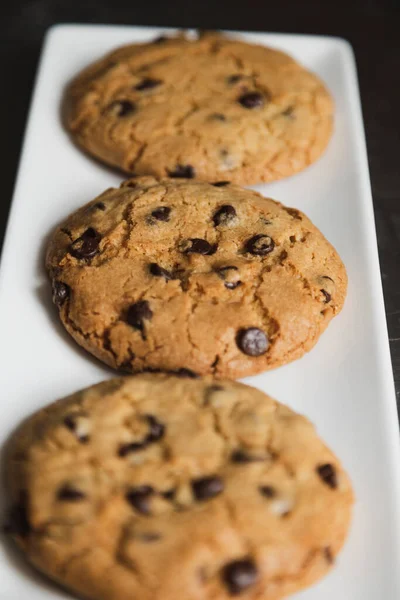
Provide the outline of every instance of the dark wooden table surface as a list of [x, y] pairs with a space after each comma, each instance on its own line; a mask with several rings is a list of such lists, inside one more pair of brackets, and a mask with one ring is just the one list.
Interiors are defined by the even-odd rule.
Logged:
[[186, 27], [208, 29], [233, 29], [326, 34], [344, 37], [353, 45], [357, 61], [366, 129], [380, 258], [393, 365], [398, 401], [400, 400], [400, 118], [400, 20], [398, 0], [358, 0], [327, 2], [316, 0], [268, 2], [264, 0], [173, 0], [124, 2], [120, 0], [9, 0], [0, 10], [0, 50], [2, 91], [0, 101], [2, 157], [1, 161], [2, 197], [0, 208], [0, 240], [2, 240], [15, 178], [22, 137], [38, 58], [44, 33], [51, 24], [62, 22], [111, 23]]

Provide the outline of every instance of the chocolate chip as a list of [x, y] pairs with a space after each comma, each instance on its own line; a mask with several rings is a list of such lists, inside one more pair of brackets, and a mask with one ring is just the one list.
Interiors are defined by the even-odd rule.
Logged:
[[332, 464], [326, 463], [327, 464], [319, 465], [316, 470], [319, 476], [326, 485], [333, 489], [336, 489], [338, 484], [337, 481], [337, 476], [335, 468]]
[[331, 294], [325, 290], [324, 289], [320, 289], [321, 293], [323, 294], [325, 298], [324, 303], [329, 303], [331, 300]]
[[174, 372], [175, 375], [179, 377], [185, 378], [198, 379], [199, 375], [193, 371], [189, 369], [185, 368], [180, 368]]
[[279, 255], [278, 259], [281, 264], [282, 264], [284, 260], [288, 257], [288, 254], [286, 250], [283, 250]]
[[227, 82], [230, 84], [234, 84], [243, 79], [243, 75], [241, 74], [234, 74], [227, 77]]
[[57, 499], [61, 501], [74, 502], [78, 502], [86, 498], [86, 494], [83, 492], [73, 487], [67, 484], [58, 490]]
[[19, 496], [18, 503], [13, 506], [9, 511], [4, 526], [4, 533], [16, 535], [22, 538], [27, 538], [31, 531], [31, 528], [28, 517], [28, 496], [26, 491], [22, 491]]
[[226, 117], [224, 114], [220, 113], [213, 113], [209, 115], [208, 119], [214, 121], [218, 121], [222, 122], [226, 121]]
[[233, 462], [238, 463], [244, 464], [246, 463], [257, 462], [265, 460], [265, 459], [259, 456], [252, 456], [242, 449], [237, 449], [232, 452], [231, 459]]
[[162, 84], [162, 80], [158, 79], [148, 78], [144, 78], [143, 80], [134, 87], [134, 89], [140, 91], [152, 89]]
[[175, 489], [171, 489], [161, 493], [162, 497], [169, 501], [173, 501], [175, 497], [176, 493], [176, 491]]
[[70, 295], [70, 290], [69, 286], [61, 281], [53, 280], [52, 285], [52, 295], [53, 303], [59, 308], [61, 307]]
[[323, 549], [323, 550], [326, 561], [330, 564], [333, 564], [334, 562], [334, 557], [331, 548], [328, 546]]
[[230, 223], [235, 219], [237, 215], [236, 211], [234, 207], [230, 205], [224, 205], [218, 209], [215, 213], [213, 217], [213, 221], [215, 226], [224, 225], [224, 226]]
[[150, 431], [146, 439], [147, 443], [151, 443], [155, 442], [159, 440], [164, 436], [165, 430], [165, 426], [152, 415], [146, 415], [147, 420], [150, 428]]
[[107, 107], [107, 111], [118, 117], [123, 117], [127, 116], [131, 114], [136, 110], [136, 106], [133, 102], [126, 100], [118, 100], [113, 102]]
[[301, 213], [296, 209], [287, 207], [283, 207], [286, 212], [293, 218], [296, 220], [300, 220], [301, 222], [302, 218]]
[[75, 434], [79, 442], [83, 443], [87, 443], [89, 440], [89, 436], [81, 431], [78, 425], [79, 418], [86, 418], [82, 415], [67, 415], [64, 419], [64, 423], [67, 428]]
[[165, 222], [169, 221], [170, 214], [171, 212], [171, 208], [166, 206], [162, 206], [152, 211], [151, 216], [155, 219], [159, 221], [163, 221]]
[[129, 454], [139, 451], [143, 450], [147, 445], [147, 440], [144, 440], [140, 442], [134, 442], [122, 445], [119, 447], [118, 454], [119, 457], [125, 457]]
[[140, 513], [148, 515], [150, 512], [150, 498], [154, 495], [154, 491], [152, 487], [147, 485], [143, 485], [131, 489], [126, 495], [127, 501]]
[[70, 254], [78, 259], [87, 259], [91, 258], [96, 255], [99, 251], [99, 245], [101, 240], [101, 236], [94, 228], [90, 227], [78, 238], [70, 244], [69, 249]]
[[156, 263], [150, 263], [149, 268], [150, 273], [154, 276], [159, 277], [163, 277], [167, 280], [169, 280], [174, 279], [173, 274], [169, 271], [161, 267]]
[[169, 177], [174, 178], [186, 178], [190, 179], [195, 177], [195, 169], [190, 165], [184, 165], [178, 164], [173, 171], [167, 170]]
[[224, 187], [230, 184], [232, 182], [228, 181], [219, 181], [212, 184], [212, 185], [216, 187]]
[[92, 207], [99, 210], [104, 211], [106, 210], [106, 207], [104, 203], [102, 202], [98, 202]]
[[244, 107], [248, 109], [252, 109], [260, 107], [264, 104], [264, 98], [262, 94], [258, 92], [247, 92], [238, 97], [238, 102]]
[[266, 255], [273, 251], [275, 245], [274, 241], [270, 236], [262, 234], [257, 234], [248, 240], [245, 245], [245, 251], [253, 255], [262, 256]]
[[184, 252], [186, 254], [192, 254], [211, 255], [215, 253], [217, 249], [217, 244], [211, 244], [207, 241], [203, 239], [197, 238], [193, 238], [186, 241]]
[[294, 119], [294, 107], [292, 106], [290, 106], [283, 111], [282, 111], [281, 115], [286, 117], [290, 119]]
[[265, 486], [261, 486], [259, 489], [260, 493], [267, 498], [272, 498], [276, 496], [276, 491], [272, 486], [266, 485]]
[[135, 303], [130, 306], [128, 310], [126, 319], [128, 324], [132, 327], [141, 331], [143, 330], [144, 326], [144, 320], [151, 320], [153, 313], [149, 305], [148, 301], [144, 300]]
[[155, 44], [161, 44], [167, 41], [169, 38], [163, 35], [160, 36], [154, 39], [152, 43]]
[[254, 327], [240, 330], [237, 336], [237, 344], [240, 350], [245, 354], [249, 356], [261, 356], [267, 351], [269, 344], [266, 334], [261, 329]]
[[216, 476], [209, 476], [192, 481], [192, 488], [197, 501], [202, 501], [207, 500], [212, 498], [218, 495], [223, 491], [224, 487], [223, 482], [220, 477]]
[[216, 269], [216, 272], [221, 279], [224, 280], [224, 284], [226, 288], [232, 290], [236, 288], [241, 285], [241, 281], [236, 274], [239, 268], [235, 266], [226, 266], [224, 267], [220, 267]]
[[224, 566], [222, 572], [222, 577], [231, 595], [238, 595], [255, 583], [258, 577], [258, 574], [256, 566], [253, 560], [249, 558], [234, 561]]

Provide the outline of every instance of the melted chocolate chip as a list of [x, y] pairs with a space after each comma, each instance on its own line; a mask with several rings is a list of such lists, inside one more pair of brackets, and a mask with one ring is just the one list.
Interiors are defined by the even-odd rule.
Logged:
[[140, 442], [134, 442], [122, 445], [119, 447], [118, 454], [119, 457], [125, 457], [129, 454], [145, 449], [148, 444], [146, 439]]
[[185, 254], [192, 254], [211, 255], [215, 253], [217, 249], [217, 244], [211, 244], [207, 241], [203, 239], [197, 238], [194, 238], [187, 240], [187, 247], [184, 251]]
[[171, 208], [166, 206], [162, 206], [152, 211], [151, 216], [156, 220], [165, 222], [169, 221], [170, 214], [171, 210]]
[[283, 250], [279, 255], [278, 259], [281, 264], [282, 264], [284, 260], [288, 257], [288, 254], [286, 250]]
[[89, 436], [86, 434], [79, 433], [77, 421], [81, 415], [67, 415], [64, 419], [64, 425], [71, 431], [75, 434], [79, 442], [83, 443], [87, 443], [89, 440]]
[[235, 275], [239, 268], [235, 266], [226, 266], [224, 267], [220, 267], [216, 269], [216, 272], [220, 278], [224, 281], [225, 288], [232, 290], [236, 288], [241, 285], [241, 281]]
[[245, 251], [253, 255], [264, 256], [272, 252], [275, 246], [274, 240], [270, 236], [262, 234], [257, 234], [248, 240], [245, 245]]
[[57, 497], [58, 501], [74, 502], [78, 502], [86, 498], [86, 494], [83, 492], [75, 488], [68, 484], [67, 484], [58, 490]]
[[98, 202], [92, 207], [99, 210], [104, 211], [106, 210], [106, 207], [104, 203], [102, 202]]
[[258, 574], [256, 566], [253, 560], [249, 558], [234, 561], [225, 565], [222, 571], [222, 578], [231, 595], [238, 595], [254, 584], [258, 578]]
[[228, 181], [219, 181], [212, 184], [212, 185], [216, 187], [224, 187], [230, 184], [232, 182]]
[[197, 501], [201, 501], [208, 500], [218, 495], [223, 491], [224, 487], [223, 482], [220, 477], [216, 476], [209, 476], [192, 481], [192, 488]]
[[131, 114], [136, 110], [136, 106], [133, 102], [126, 100], [118, 100], [113, 102], [108, 106], [107, 111], [112, 113], [115, 116], [119, 117], [123, 117], [127, 116]]
[[247, 453], [245, 450], [241, 449], [237, 449], [232, 452], [231, 459], [233, 462], [242, 464], [254, 462], [257, 462], [265, 460], [265, 459], [259, 456], [253, 456]]
[[243, 75], [241, 74], [234, 74], [227, 77], [227, 83], [232, 84], [234, 84], [243, 79]]
[[329, 303], [331, 300], [331, 294], [325, 290], [324, 289], [320, 289], [321, 293], [323, 294], [325, 298], [324, 303]]
[[52, 287], [52, 295], [53, 303], [59, 308], [61, 307], [70, 295], [70, 289], [68, 285], [60, 281], [53, 280]]
[[164, 436], [165, 430], [165, 426], [152, 415], [146, 415], [147, 420], [150, 428], [150, 431], [146, 439], [147, 443], [151, 443], [155, 442], [159, 440]]
[[154, 495], [154, 491], [152, 487], [147, 485], [143, 485], [131, 489], [126, 495], [127, 501], [140, 513], [148, 515], [150, 512], [150, 498]]
[[232, 222], [236, 218], [237, 214], [235, 208], [230, 205], [224, 205], [218, 209], [215, 213], [213, 217], [213, 221], [215, 226], [223, 225], [227, 225]]
[[173, 501], [175, 497], [176, 493], [176, 491], [175, 489], [171, 489], [161, 493], [162, 497], [169, 501]]
[[90, 227], [78, 238], [71, 243], [69, 247], [69, 251], [71, 255], [78, 259], [88, 259], [94, 257], [99, 251], [99, 245], [101, 240], [101, 236], [94, 228]]
[[240, 330], [237, 336], [237, 344], [240, 350], [246, 355], [255, 357], [263, 355], [267, 351], [269, 344], [266, 334], [261, 329], [254, 327]]
[[144, 326], [144, 320], [151, 320], [153, 313], [149, 305], [148, 301], [142, 300], [135, 303], [130, 306], [128, 310], [126, 319], [128, 324], [132, 327], [141, 331], [143, 330]]
[[138, 91], [140, 91], [152, 89], [162, 84], [162, 80], [158, 79], [148, 78], [144, 78], [141, 82], [136, 85], [134, 89]]
[[319, 476], [326, 485], [333, 489], [336, 489], [338, 484], [337, 481], [337, 476], [335, 468], [332, 464], [326, 463], [327, 464], [319, 465], [316, 470]]
[[168, 170], [168, 173], [169, 177], [174, 178], [186, 178], [190, 179], [195, 177], [195, 169], [190, 165], [182, 165], [178, 164], [173, 171]]
[[156, 263], [150, 263], [149, 268], [150, 273], [154, 276], [159, 277], [163, 277], [167, 280], [169, 280], [174, 279], [173, 274], [169, 271], [161, 267]]
[[261, 486], [259, 489], [260, 493], [267, 498], [272, 498], [276, 496], [276, 490], [271, 486], [267, 485], [265, 486]]
[[4, 533], [16, 535], [22, 538], [27, 538], [31, 532], [31, 528], [28, 517], [28, 497], [27, 492], [24, 491], [20, 493], [18, 502], [9, 510], [4, 527]]
[[260, 107], [264, 104], [264, 97], [261, 93], [257, 92], [247, 92], [239, 96], [238, 101], [243, 107], [248, 109], [252, 109]]

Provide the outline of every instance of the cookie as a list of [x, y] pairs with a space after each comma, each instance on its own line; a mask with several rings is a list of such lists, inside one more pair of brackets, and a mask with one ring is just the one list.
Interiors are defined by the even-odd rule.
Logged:
[[352, 501], [351, 485], [339, 461], [318, 437], [311, 422], [256, 389], [229, 381], [196, 380], [160, 374], [146, 374], [101, 383], [53, 404], [31, 417], [15, 435], [9, 452], [8, 479], [13, 505], [7, 526], [34, 566], [88, 600], [125, 600], [130, 597], [145, 600], [226, 600], [242, 593], [247, 600], [277, 600], [316, 581], [331, 568], [348, 532]]
[[284, 53], [264, 46], [250, 44], [214, 33], [202, 36], [197, 40], [190, 40], [182, 36], [127, 46], [116, 50], [85, 70], [69, 86], [65, 100], [65, 123], [73, 138], [84, 150], [108, 164], [132, 174], [194, 178], [210, 181], [227, 180], [242, 184], [274, 181], [300, 171], [318, 159], [325, 149], [332, 133], [334, 108], [332, 99], [321, 80]]
[[273, 368], [298, 358], [311, 349], [331, 319], [342, 307], [346, 291], [346, 271], [335, 250], [306, 216], [297, 210], [286, 207], [253, 191], [220, 181], [213, 185], [198, 181], [141, 177], [124, 182], [121, 188], [109, 190], [70, 216], [55, 232], [47, 251], [47, 266], [52, 282], [54, 300], [65, 328], [81, 346], [112, 367], [135, 372], [147, 369], [175, 371], [182, 368], [219, 377], [238, 378]]

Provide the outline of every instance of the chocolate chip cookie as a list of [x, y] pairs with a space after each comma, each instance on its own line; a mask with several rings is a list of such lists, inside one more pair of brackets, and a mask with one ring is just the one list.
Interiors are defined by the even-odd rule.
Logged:
[[318, 437], [310, 422], [256, 389], [226, 381], [199, 380], [165, 375], [144, 374], [133, 377], [105, 382], [56, 402], [30, 418], [14, 436], [8, 460], [8, 482], [12, 501], [7, 528], [37, 568], [75, 592], [93, 600], [125, 600], [132, 597], [142, 600], [224, 600], [242, 594], [247, 600], [278, 600], [316, 581], [331, 568], [347, 534], [352, 502], [351, 484], [339, 461]]
[[212, 184], [193, 180], [140, 177], [126, 181], [119, 189], [110, 189], [69, 217], [56, 231], [48, 247], [47, 266], [52, 282], [54, 299], [64, 326], [80, 345], [112, 367], [135, 372], [147, 369], [176, 370], [184, 368], [199, 374], [213, 374], [218, 377], [238, 378], [273, 368], [298, 358], [311, 349], [331, 319], [342, 307], [346, 291], [346, 271], [336, 251], [304, 214], [256, 193], [222, 181]]
[[69, 86], [65, 101], [65, 122], [75, 141], [90, 154], [129, 173], [202, 179], [207, 181], [228, 180], [242, 184], [273, 181], [300, 171], [318, 159], [324, 150], [332, 133], [334, 108], [331, 97], [320, 79], [282, 52], [259, 45], [253, 45], [218, 34], [208, 33], [193, 41], [181, 36], [127, 46], [114, 51], [81, 73]]

